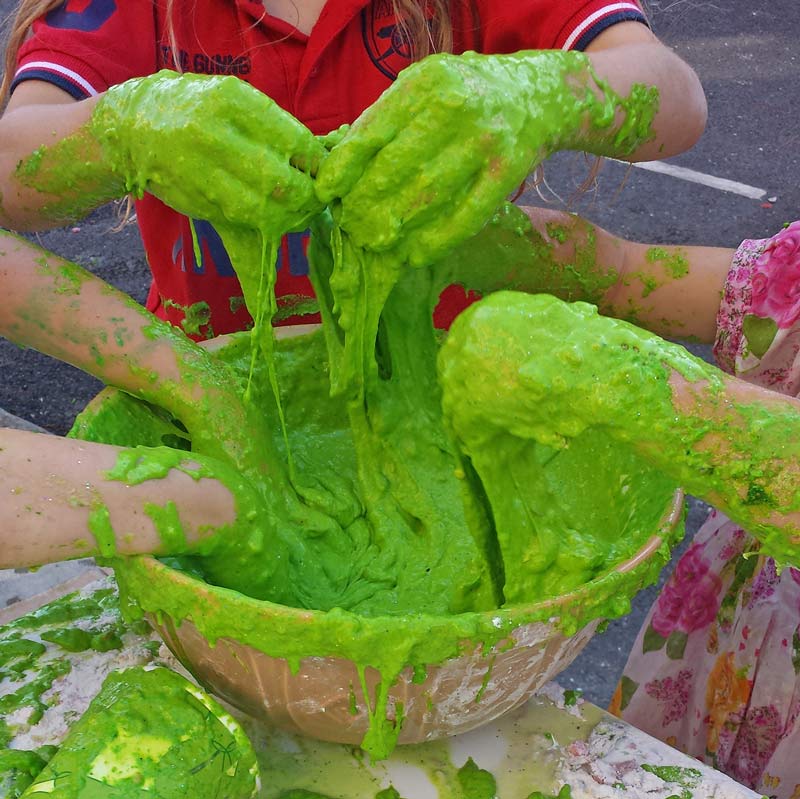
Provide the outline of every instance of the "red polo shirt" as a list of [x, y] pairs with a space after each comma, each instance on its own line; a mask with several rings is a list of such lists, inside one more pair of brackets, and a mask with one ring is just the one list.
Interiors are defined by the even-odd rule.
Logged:
[[[389, 0], [328, 0], [309, 37], [285, 22], [265, 14], [262, 3], [249, 0], [175, 0], [173, 36], [169, 34], [164, 0], [68, 0], [36, 22], [20, 51], [13, 86], [30, 79], [53, 82], [79, 100], [100, 93], [112, 85], [166, 68], [205, 74], [234, 74], [251, 83], [304, 123], [314, 134], [322, 134], [353, 120], [387, 88], [400, 70], [410, 63], [408, 49], [398, 31]], [[245, 328], [251, 320], [242, 304], [240, 287], [218, 234], [208, 222], [195, 220], [200, 256], [196, 259], [189, 221], [148, 194], [136, 204], [137, 218], [154, 280], [146, 307], [179, 326], [189, 310], [193, 322], [183, 326], [195, 337], [216, 335]], [[645, 20], [635, 1], [599, 0], [476, 0], [479, 25], [463, 0], [451, 2], [456, 52], [507, 53], [525, 49], [582, 49], [605, 28], [622, 20]], [[277, 292], [284, 322], [310, 321], [309, 317], [291, 317], [291, 307], [302, 298], [313, 296], [307, 274], [304, 233], [286, 236], [278, 260]], [[448, 292], [437, 310], [437, 322], [446, 325], [465, 304], [463, 294]], [[210, 314], [198, 316], [199, 302], [208, 303]]]

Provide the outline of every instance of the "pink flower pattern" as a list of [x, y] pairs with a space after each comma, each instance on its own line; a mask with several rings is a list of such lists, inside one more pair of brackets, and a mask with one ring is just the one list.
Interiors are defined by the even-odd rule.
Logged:
[[800, 222], [794, 222], [768, 241], [755, 263], [751, 278], [751, 288], [752, 294], [751, 313], [764, 318], [772, 318], [779, 328], [789, 328], [800, 318]]
[[745, 717], [739, 728], [728, 757], [722, 762], [718, 761], [718, 766], [742, 783], [751, 787], [757, 784], [771, 755], [779, 742], [783, 729], [782, 713], [773, 705], [749, 708]]
[[680, 560], [657, 600], [651, 622], [653, 629], [660, 635], [666, 638], [676, 630], [687, 633], [707, 627], [713, 620], [719, 607], [719, 598], [722, 582], [718, 575], [709, 571], [710, 565], [708, 560], [703, 557], [704, 544], [694, 543], [686, 552]]
[[[718, 511], [713, 511], [679, 562], [643, 624], [624, 671], [628, 686], [638, 686], [619, 714], [635, 726], [724, 771], [760, 793], [781, 799], [798, 799], [795, 791], [800, 779], [800, 570], [786, 567], [779, 574], [772, 559], [757, 556], [758, 542]], [[720, 367], [745, 379], [797, 397], [800, 393], [800, 222], [795, 222], [768, 240], [746, 240], [737, 250], [728, 275], [717, 320], [718, 330], [714, 353]], [[721, 657], [731, 657], [732, 677], [751, 686], [739, 696], [728, 696], [732, 708], [714, 714], [706, 702], [715, 699], [714, 664]], [[742, 324], [747, 315], [773, 319], [777, 334], [760, 358], [753, 354]], [[686, 637], [685, 647], [678, 652], [642, 645], [652, 630], [665, 638], [677, 633]], [[708, 734], [716, 718], [718, 734], [713, 752], [707, 750]]]
[[775, 564], [772, 559], [767, 559], [763, 567], [759, 572], [753, 582], [749, 601], [747, 605], [747, 609], [752, 609], [756, 603], [766, 601], [775, 594], [775, 590], [779, 580]]
[[[732, 533], [729, 540], [723, 547], [720, 553], [720, 557], [725, 560], [732, 560], [740, 555], [744, 552], [744, 544], [746, 536], [745, 531], [741, 528], [737, 528]], [[716, 510], [712, 513], [716, 515]]]
[[692, 676], [692, 671], [687, 669], [680, 670], [676, 677], [669, 676], [662, 680], [654, 680], [645, 684], [645, 690], [648, 695], [660, 703], [664, 709], [663, 713], [662, 722], [663, 727], [686, 716], [688, 705], [689, 686]]

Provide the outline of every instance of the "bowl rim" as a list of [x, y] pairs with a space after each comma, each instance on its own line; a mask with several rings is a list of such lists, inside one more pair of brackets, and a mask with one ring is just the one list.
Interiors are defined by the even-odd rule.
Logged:
[[[203, 616], [218, 614], [222, 597], [228, 598], [247, 611], [249, 616], [268, 617], [273, 623], [279, 620], [289, 623], [301, 622], [325, 629], [334, 619], [337, 625], [344, 624], [362, 636], [374, 634], [376, 642], [387, 626], [434, 630], [448, 627], [451, 639], [474, 640], [477, 632], [482, 641], [496, 643], [507, 638], [513, 629], [535, 621], [559, 624], [571, 634], [580, 626], [596, 619], [622, 615], [629, 609], [628, 594], [621, 598], [614, 614], [595, 611], [609, 609], [598, 598], [612, 598], [614, 586], [635, 573], [653, 568], [653, 557], [670, 543], [683, 516], [684, 490], [677, 486], [653, 533], [634, 554], [572, 590], [555, 597], [498, 608], [447, 615], [438, 615], [419, 612], [399, 614], [365, 615], [339, 608], [320, 610], [293, 607], [250, 597], [233, 590], [210, 584], [171, 567], [154, 557], [144, 555], [115, 562], [114, 566], [123, 583], [140, 580], [143, 586], [166, 580], [182, 591], [191, 591], [200, 602], [190, 609], [167, 594], [160, 595], [161, 602], [141, 603], [142, 593], [129, 591], [135, 602], [147, 613], [170, 615], [177, 623], [188, 618], [208, 639], [231, 638], [248, 644], [248, 631], [240, 627], [240, 635], [210, 635], [212, 627]], [[318, 323], [274, 328], [277, 339], [291, 339], [317, 333], [322, 329]], [[221, 335], [201, 344], [212, 352], [250, 336], [248, 331]], [[86, 407], [101, 403], [119, 391], [111, 386], [100, 391]], [[343, 641], [322, 656], [342, 654], [348, 648]], [[666, 556], [658, 569], [668, 560]]]
[[[326, 611], [293, 607], [253, 598], [235, 591], [210, 584], [171, 567], [150, 556], [139, 556], [114, 563], [121, 592], [133, 599], [133, 605], [159, 619], [168, 616], [179, 628], [184, 620], [191, 622], [212, 647], [220, 640], [232, 640], [268, 655], [287, 660], [293, 672], [300, 668], [301, 661], [309, 657], [340, 657], [377, 668], [386, 668], [388, 640], [393, 635], [396, 649], [391, 670], [399, 673], [407, 664], [437, 664], [477, 649], [496, 652], [517, 644], [517, 632], [531, 625], [544, 624], [552, 627], [552, 635], [570, 636], [588, 624], [628, 613], [630, 592], [615, 592], [627, 579], [645, 580], [648, 569], [660, 570], [668, 558], [668, 544], [683, 516], [684, 491], [677, 488], [657, 530], [633, 556], [570, 592], [539, 601], [486, 610], [447, 615], [417, 613], [367, 616], [338, 608]], [[168, 584], [172, 590], [159, 591]]]

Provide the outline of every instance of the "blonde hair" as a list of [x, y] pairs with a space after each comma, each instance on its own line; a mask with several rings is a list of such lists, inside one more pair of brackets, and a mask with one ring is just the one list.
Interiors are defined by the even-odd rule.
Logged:
[[[395, 16], [409, 45], [413, 60], [417, 60], [435, 52], [451, 52], [453, 47], [453, 30], [450, 12], [450, 0], [390, 0]], [[5, 104], [16, 69], [17, 54], [34, 21], [60, 5], [64, 0], [22, 0], [9, 27], [4, 58], [4, 72], [0, 87], [0, 105]], [[475, 0], [455, 0], [467, 4], [472, 16], [473, 26], [478, 24]], [[167, 17], [171, 20], [175, 0], [167, 0]], [[174, 40], [174, 32], [171, 25], [167, 35]]]
[[451, 52], [453, 44], [452, 26], [448, 0], [443, 0], [392, 0], [394, 15], [410, 47], [413, 59], [418, 60], [434, 52]]

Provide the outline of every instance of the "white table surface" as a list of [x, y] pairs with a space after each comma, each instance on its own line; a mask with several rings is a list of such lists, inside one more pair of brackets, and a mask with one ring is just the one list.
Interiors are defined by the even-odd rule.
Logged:
[[[378, 791], [392, 785], [404, 799], [460, 799], [464, 796], [455, 773], [469, 758], [496, 778], [498, 799], [526, 799], [535, 790], [554, 794], [567, 783], [574, 799], [636, 798], [657, 799], [752, 799], [759, 795], [582, 700], [565, 706], [563, 691], [551, 683], [522, 707], [475, 731], [441, 741], [398, 748], [390, 759], [372, 764], [358, 748], [320, 742], [286, 733], [235, 712], [258, 752], [262, 776], [261, 798], [274, 799], [290, 788], [310, 789], [337, 799], [373, 799]], [[57, 680], [45, 697], [51, 705], [36, 725], [27, 724], [24, 712], [12, 718], [15, 734], [10, 747], [24, 749], [59, 743], [67, 733], [70, 721], [80, 715], [99, 690], [104, 678], [113, 669], [153, 661], [154, 637], [125, 633], [123, 649], [103, 653], [93, 652], [68, 653], [45, 641], [48, 650], [41, 659], [67, 657], [73, 662], [70, 672]], [[0, 611], [0, 625], [74, 590], [86, 592], [115, 585], [112, 578], [97, 570], [83, 573], [43, 594]], [[155, 659], [186, 674], [163, 645]], [[0, 696], [20, 688], [7, 677], [0, 681]], [[24, 634], [38, 641], [39, 630]], [[0, 641], [8, 629], [0, 627]]]

